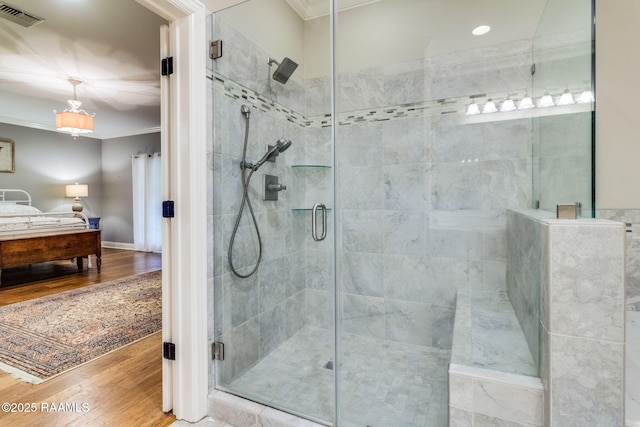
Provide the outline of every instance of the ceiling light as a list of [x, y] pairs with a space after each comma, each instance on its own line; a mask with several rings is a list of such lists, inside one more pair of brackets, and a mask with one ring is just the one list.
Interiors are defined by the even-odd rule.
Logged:
[[540, 100], [538, 106], [542, 108], [547, 107], [554, 106], [555, 104], [552, 97], [551, 96], [548, 91], [545, 91], [544, 95], [543, 96]]
[[480, 110], [478, 106], [479, 105], [474, 102], [472, 102], [467, 108], [465, 115], [475, 115], [480, 114]]
[[477, 27], [472, 30], [472, 34], [478, 36], [486, 34], [491, 30], [491, 27], [487, 25], [482, 25]]
[[482, 114], [487, 114], [494, 113], [498, 111], [494, 102], [490, 99], [489, 99], [485, 105], [482, 110]]
[[59, 131], [70, 133], [75, 140], [81, 134], [93, 132], [94, 126], [94, 119], [95, 113], [90, 115], [85, 111], [80, 109], [82, 103], [76, 99], [76, 87], [83, 82], [73, 79], [67, 79], [73, 85], [74, 91], [74, 96], [72, 100], [67, 100], [69, 107], [62, 112], [58, 113], [54, 110], [56, 118], [56, 129]]
[[557, 105], [571, 105], [575, 103], [573, 96], [567, 87], [563, 93], [558, 101]]

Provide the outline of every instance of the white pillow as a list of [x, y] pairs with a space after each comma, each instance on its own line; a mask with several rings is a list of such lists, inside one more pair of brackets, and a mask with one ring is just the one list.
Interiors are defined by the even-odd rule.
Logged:
[[0, 203], [0, 215], [23, 214], [37, 213], [41, 213], [41, 211], [33, 206], [23, 205], [12, 203]]

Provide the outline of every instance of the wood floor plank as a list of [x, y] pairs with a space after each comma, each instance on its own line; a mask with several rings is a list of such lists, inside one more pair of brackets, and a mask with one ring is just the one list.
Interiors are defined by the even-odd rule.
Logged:
[[[35, 403], [39, 411], [34, 413], [12, 413], [0, 412], [0, 425], [13, 427], [42, 426], [167, 426], [175, 420], [175, 416], [162, 412], [162, 343], [161, 332], [152, 335], [40, 384], [35, 385], [23, 382], [4, 372], [0, 372], [0, 402]], [[103, 249], [101, 273], [97, 273], [95, 267], [81, 272], [73, 272], [57, 278], [50, 277], [61, 270], [57, 265], [39, 266], [20, 272], [10, 271], [8, 275], [13, 281], [7, 286], [5, 279], [0, 289], [0, 306], [42, 296], [155, 270], [161, 268], [161, 255], [119, 250]], [[70, 404], [68, 409], [79, 410], [68, 412], [42, 412], [42, 403], [50, 405]], [[21, 273], [28, 276], [16, 278]]]

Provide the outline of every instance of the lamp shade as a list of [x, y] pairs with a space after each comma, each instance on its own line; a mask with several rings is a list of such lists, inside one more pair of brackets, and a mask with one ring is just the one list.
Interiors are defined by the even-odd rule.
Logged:
[[73, 85], [74, 91], [74, 98], [67, 100], [69, 108], [59, 113], [54, 110], [57, 130], [70, 133], [75, 140], [80, 134], [82, 134], [93, 132], [94, 128], [94, 114], [89, 114], [85, 111], [80, 109], [82, 102], [76, 99], [76, 88], [82, 81], [71, 78], [67, 80]]
[[594, 102], [594, 98], [593, 93], [592, 91], [587, 89], [588, 90], [583, 91], [579, 98], [578, 99], [578, 103], [587, 103]]
[[557, 103], [557, 105], [571, 105], [575, 103], [573, 96], [570, 91], [566, 89], [561, 96]]
[[56, 128], [61, 131], [68, 132], [74, 134], [80, 134], [92, 132], [94, 129], [94, 117], [80, 113], [69, 111], [65, 111], [60, 113], [56, 113]]
[[88, 197], [88, 185], [84, 184], [76, 184], [78, 183], [70, 185], [66, 185], [65, 190], [66, 197]]
[[545, 92], [541, 99], [540, 98], [539, 105], [537, 106], [544, 108], [544, 107], [548, 107], [555, 106], [555, 103], [552, 97], [549, 93], [550, 92]]
[[465, 115], [476, 115], [481, 113], [478, 105], [474, 102], [472, 102], [467, 108]]
[[530, 98], [525, 92], [525, 96], [523, 97], [518, 105], [518, 110], [525, 110], [535, 108], [535, 104], [534, 106], [531, 96]]
[[513, 100], [509, 97], [504, 100], [500, 108], [501, 113], [502, 112], [509, 112], [514, 111], [517, 109], [515, 104]]
[[487, 114], [494, 113], [498, 111], [494, 101], [493, 102], [490, 98], [485, 105], [482, 110], [482, 114]]

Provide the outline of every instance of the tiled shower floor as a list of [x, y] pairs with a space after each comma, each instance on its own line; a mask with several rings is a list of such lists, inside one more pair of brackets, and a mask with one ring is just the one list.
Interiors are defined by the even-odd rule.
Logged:
[[[348, 335], [340, 342], [341, 364], [339, 372], [341, 412], [341, 427], [443, 427], [447, 425], [447, 368], [450, 355], [449, 351]], [[305, 327], [230, 385], [230, 390], [279, 408], [319, 421], [334, 420], [333, 370], [329, 368], [333, 361], [333, 337], [331, 331], [310, 326]]]

